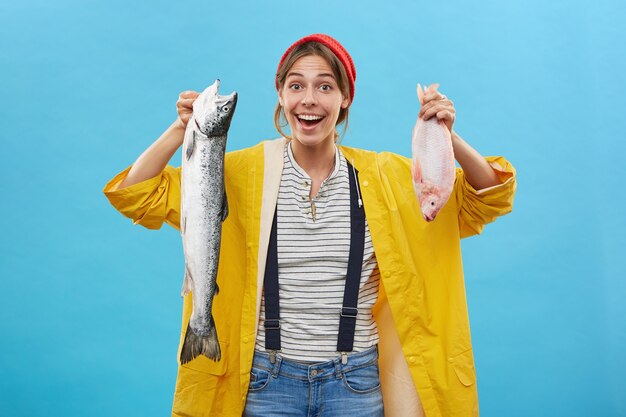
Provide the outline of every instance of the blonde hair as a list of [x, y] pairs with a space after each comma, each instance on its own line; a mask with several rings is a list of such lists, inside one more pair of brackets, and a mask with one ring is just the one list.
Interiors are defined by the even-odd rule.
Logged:
[[[326, 60], [331, 68], [343, 97], [351, 97], [349, 80], [344, 66], [334, 53], [326, 46], [318, 42], [312, 41], [299, 45], [292, 50], [285, 58], [276, 75], [279, 90], [282, 90], [287, 74], [296, 61], [300, 58], [305, 56], [314, 55], [320, 56]], [[282, 128], [287, 126], [287, 121], [282, 106], [277, 102], [274, 114], [274, 124], [279, 133], [290, 141], [291, 137], [283, 132]], [[351, 102], [346, 108], [341, 108], [339, 114], [335, 127], [344, 123], [341, 135], [335, 130], [335, 141], [339, 142], [344, 136], [348, 126], [348, 119]], [[280, 123], [284, 120], [284, 124]]]

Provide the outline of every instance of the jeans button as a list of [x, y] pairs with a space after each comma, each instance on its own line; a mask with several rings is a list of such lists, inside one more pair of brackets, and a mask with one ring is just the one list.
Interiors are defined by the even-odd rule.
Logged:
[[311, 376], [314, 377], [317, 375], [317, 369], [316, 371], [315, 369], [311, 371]]

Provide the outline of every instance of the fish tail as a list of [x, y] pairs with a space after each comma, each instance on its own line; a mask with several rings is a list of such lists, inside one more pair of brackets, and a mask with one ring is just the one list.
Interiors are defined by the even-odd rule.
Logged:
[[188, 325], [181, 353], [180, 360], [181, 364], [185, 364], [203, 353], [208, 358], [218, 362], [221, 358], [221, 353], [215, 323], [211, 314], [208, 334], [204, 336], [200, 336], [194, 333], [190, 325]]

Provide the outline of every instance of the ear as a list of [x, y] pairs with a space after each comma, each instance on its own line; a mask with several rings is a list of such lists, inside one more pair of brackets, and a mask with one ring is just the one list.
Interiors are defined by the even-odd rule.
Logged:
[[284, 106], [282, 91], [282, 89], [280, 89], [278, 90], [279, 102], [280, 106]]
[[343, 98], [341, 105], [341, 108], [344, 109], [348, 107], [350, 103], [350, 99], [348, 98]]

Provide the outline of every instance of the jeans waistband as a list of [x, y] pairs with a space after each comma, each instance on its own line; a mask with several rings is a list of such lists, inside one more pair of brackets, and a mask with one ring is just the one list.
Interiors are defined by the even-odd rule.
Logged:
[[376, 345], [364, 351], [347, 355], [347, 363], [343, 364], [340, 355], [333, 359], [328, 361], [316, 363], [305, 363], [283, 358], [279, 352], [276, 356], [275, 363], [271, 363], [269, 353], [255, 350], [253, 362], [253, 366], [259, 368], [267, 370], [275, 377], [279, 375], [291, 378], [311, 381], [333, 377], [341, 378], [342, 374], [351, 370], [370, 365], [377, 364], [378, 356], [377, 346]]

